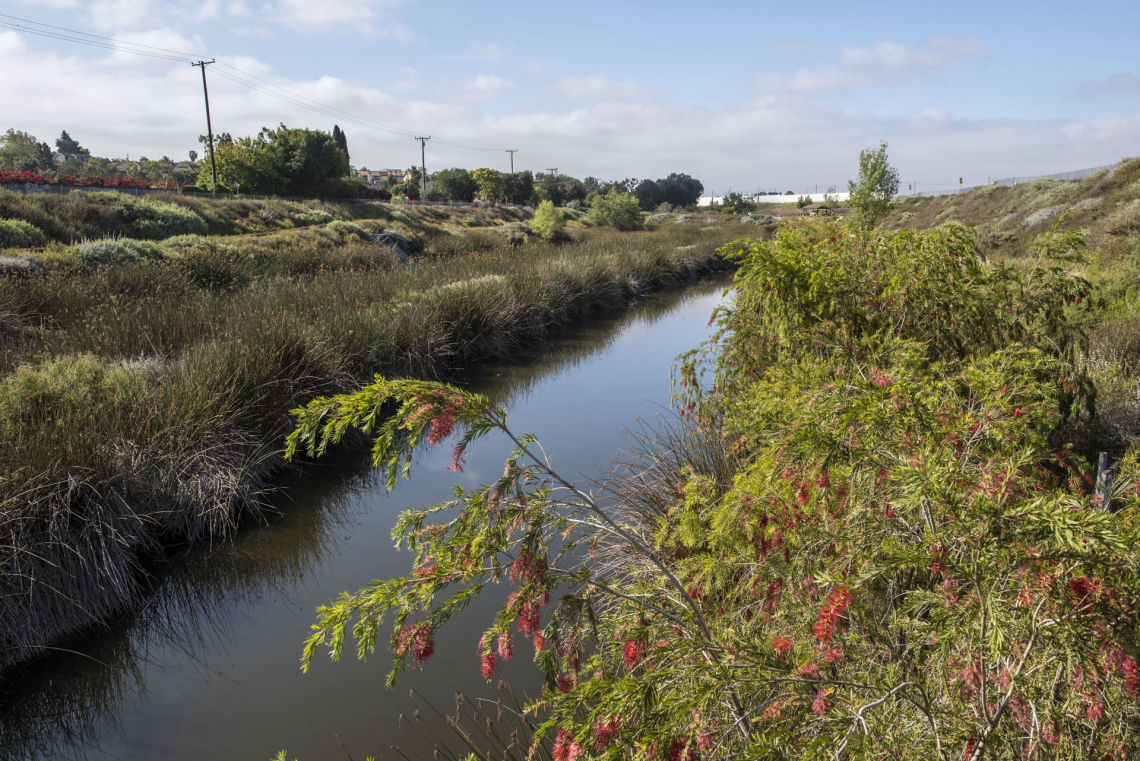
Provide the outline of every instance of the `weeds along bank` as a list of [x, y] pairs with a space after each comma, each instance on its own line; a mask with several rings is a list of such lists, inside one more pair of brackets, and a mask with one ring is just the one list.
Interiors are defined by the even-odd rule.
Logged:
[[[453, 377], [474, 363], [527, 351], [570, 323], [655, 288], [683, 282], [719, 265], [715, 249], [741, 231], [672, 225], [650, 233], [574, 230], [575, 241], [558, 247], [534, 242], [511, 246], [513, 214], [432, 209], [396, 210], [396, 220], [327, 220], [309, 208], [310, 224], [268, 234], [225, 236], [182, 234], [154, 241], [123, 238], [50, 245], [33, 255], [10, 250], [0, 265], [0, 658], [8, 664], [131, 605], [143, 591], [139, 562], [171, 542], [224, 537], [243, 517], [257, 512], [257, 495], [278, 465], [289, 411], [319, 393], [341, 391], [377, 372], [425, 378]], [[404, 266], [391, 249], [372, 242], [381, 224], [399, 230], [417, 256]]]
[[[1140, 743], [1140, 524], [1140, 474], [1134, 452], [1123, 456], [1109, 497], [1096, 497], [1088, 452], [1097, 432], [1080, 315], [1089, 309], [1090, 283], [1073, 273], [1080, 237], [1057, 232], [1039, 241], [1034, 259], [1014, 268], [984, 261], [974, 231], [956, 225], [920, 232], [856, 233], [836, 223], [783, 223], [772, 243], [736, 241], [724, 253], [738, 261], [735, 304], [718, 312], [715, 341], [681, 362], [683, 427], [646, 446], [627, 479], [596, 497], [564, 482], [533, 439], [517, 431], [501, 479], [458, 495], [446, 508], [408, 511], [393, 532], [416, 554], [415, 568], [402, 578], [376, 581], [321, 608], [303, 659], [353, 646], [364, 655], [386, 634], [396, 662], [389, 682], [410, 665], [430, 669], [436, 632], [489, 583], [508, 583], [514, 591], [470, 652], [490, 678], [504, 658], [533, 655], [547, 679], [535, 707], [536, 739], [554, 759], [869, 758], [927, 759], [1126, 758]], [[422, 438], [434, 443], [459, 430], [455, 461], [486, 432], [509, 429], [507, 413], [482, 397], [444, 386], [382, 379], [352, 394], [314, 401], [299, 417], [292, 445], [316, 453], [388, 402], [400, 412], [376, 430], [376, 458], [393, 483]]]

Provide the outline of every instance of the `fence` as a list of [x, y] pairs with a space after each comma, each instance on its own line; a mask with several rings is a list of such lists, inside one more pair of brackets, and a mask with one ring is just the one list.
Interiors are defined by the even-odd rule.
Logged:
[[1011, 177], [996, 179], [986, 185], [978, 185], [941, 190], [923, 191], [917, 190], [904, 194], [916, 196], [929, 196], [950, 195], [960, 193], [964, 193], [981, 188], [996, 186], [1004, 186], [1008, 187], [1043, 179], [1052, 179], [1068, 181], [1084, 178], [1103, 170], [1111, 169], [1115, 164], [1106, 165], [1044, 175]]
[[172, 194], [212, 198], [254, 200], [275, 200], [299, 202], [352, 203], [386, 203], [402, 205], [429, 206], [453, 206], [483, 208], [494, 207], [525, 208], [519, 205], [499, 202], [491, 203], [476, 201], [469, 202], [461, 201], [391, 200], [348, 198], [325, 198], [201, 192], [187, 189], [172, 189], [67, 185], [52, 183], [1, 183], [0, 188], [29, 195], [46, 194], [66, 194], [73, 191], [96, 192], [117, 192], [135, 195]]

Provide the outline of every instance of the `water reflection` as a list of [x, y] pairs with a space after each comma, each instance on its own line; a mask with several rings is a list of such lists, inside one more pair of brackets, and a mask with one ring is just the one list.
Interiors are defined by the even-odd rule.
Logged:
[[[395, 737], [395, 717], [404, 707], [407, 686], [416, 688], [437, 705], [449, 706], [453, 689], [483, 690], [472, 653], [471, 634], [460, 626], [442, 634], [426, 671], [410, 674], [395, 694], [382, 689], [388, 658], [381, 651], [365, 665], [347, 656], [342, 664], [321, 663], [303, 680], [296, 672], [297, 657], [315, 606], [369, 579], [404, 572], [409, 559], [393, 551], [388, 533], [397, 513], [407, 504], [426, 504], [447, 498], [454, 478], [444, 472], [447, 457], [430, 450], [417, 462], [417, 477], [388, 496], [362, 452], [339, 452], [274, 498], [279, 514], [269, 525], [246, 528], [230, 543], [207, 550], [194, 549], [154, 569], [153, 591], [145, 608], [107, 628], [64, 644], [65, 649], [11, 673], [0, 684], [0, 756], [7, 758], [164, 759], [221, 757], [267, 759], [281, 746], [304, 759], [332, 757], [342, 740], [359, 756], [384, 749]], [[568, 334], [527, 363], [485, 368], [468, 376], [469, 385], [505, 403], [519, 427], [539, 434], [567, 472], [593, 473], [621, 446], [619, 432], [647, 398], [665, 402], [670, 358], [701, 340], [705, 321], [726, 281], [720, 280], [679, 292], [654, 295], [621, 316], [604, 318]], [[490, 440], [474, 452], [460, 481], [469, 486], [501, 469], [503, 448]], [[481, 630], [496, 602], [493, 594], [466, 613], [472, 627]], [[518, 676], [530, 671], [518, 658], [511, 667]]]

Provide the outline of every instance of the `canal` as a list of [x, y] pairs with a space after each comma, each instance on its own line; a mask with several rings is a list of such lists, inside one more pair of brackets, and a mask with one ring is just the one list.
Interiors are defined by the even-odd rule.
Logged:
[[[339, 664], [319, 655], [308, 675], [299, 673], [298, 658], [317, 606], [368, 581], [407, 573], [411, 556], [393, 549], [390, 531], [400, 510], [446, 500], [457, 483], [470, 488], [499, 476], [508, 447], [502, 439], [488, 438], [474, 445], [463, 473], [449, 472], [450, 444], [422, 451], [413, 468], [413, 476], [390, 493], [359, 453], [339, 453], [269, 500], [277, 515], [265, 525], [246, 528], [231, 542], [208, 549], [194, 548], [156, 571], [155, 589], [146, 608], [107, 629], [71, 642], [0, 684], [0, 757], [16, 759], [70, 758], [109, 761], [240, 759], [267, 761], [280, 749], [301, 760], [400, 756], [388, 750], [394, 744], [413, 757], [432, 758], [417, 732], [398, 727], [397, 717], [421, 708], [420, 728], [445, 741], [453, 737], [425, 705], [451, 710], [455, 691], [495, 697], [495, 689], [481, 680], [475, 645], [500, 600], [492, 593], [438, 634], [435, 653], [422, 670], [406, 672], [393, 692], [383, 686], [391, 658], [383, 647], [362, 664], [349, 651]], [[722, 278], [677, 291], [652, 295], [626, 313], [599, 319], [556, 342], [530, 362], [482, 369], [463, 383], [504, 403], [513, 431], [536, 433], [558, 470], [585, 480], [603, 477], [617, 454], [633, 443], [627, 431], [667, 416], [672, 358], [708, 337], [708, 319], [729, 281]], [[520, 647], [506, 674], [518, 691], [534, 694], [538, 681], [526, 648]], [[424, 696], [412, 702], [409, 688]]]

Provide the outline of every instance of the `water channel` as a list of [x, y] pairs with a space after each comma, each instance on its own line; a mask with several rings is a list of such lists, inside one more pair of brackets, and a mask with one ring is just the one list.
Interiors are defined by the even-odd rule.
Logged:
[[[472, 488], [499, 475], [508, 446], [491, 437], [474, 446], [462, 475], [446, 471], [451, 448], [447, 443], [419, 455], [411, 478], [389, 494], [360, 454], [340, 453], [274, 500], [279, 513], [265, 525], [246, 528], [231, 542], [207, 550], [195, 549], [160, 571], [149, 605], [105, 632], [84, 638], [0, 684], [0, 757], [15, 759], [89, 759], [96, 761], [232, 759], [267, 761], [282, 747], [302, 761], [383, 755], [394, 742], [411, 755], [431, 759], [431, 753], [413, 733], [397, 728], [397, 716], [413, 711], [409, 687], [446, 712], [456, 690], [488, 695], [495, 691], [481, 680], [474, 646], [497, 603], [492, 594], [437, 636], [436, 652], [420, 671], [406, 672], [393, 692], [383, 687], [390, 660], [383, 646], [364, 664], [349, 652], [337, 664], [320, 655], [307, 675], [299, 674], [298, 657], [316, 607], [374, 578], [385, 578], [407, 572], [411, 557], [393, 550], [389, 532], [401, 509], [448, 499], [455, 482]], [[559, 340], [532, 362], [483, 369], [465, 383], [505, 403], [514, 431], [536, 433], [562, 473], [602, 476], [617, 452], [632, 445], [627, 430], [666, 414], [673, 357], [701, 342], [708, 334], [707, 322], [728, 281], [718, 278], [681, 291], [653, 295], [627, 313], [602, 319]], [[522, 646], [506, 672], [516, 688], [533, 693], [538, 681]], [[448, 731], [427, 721], [428, 728], [445, 739]]]

